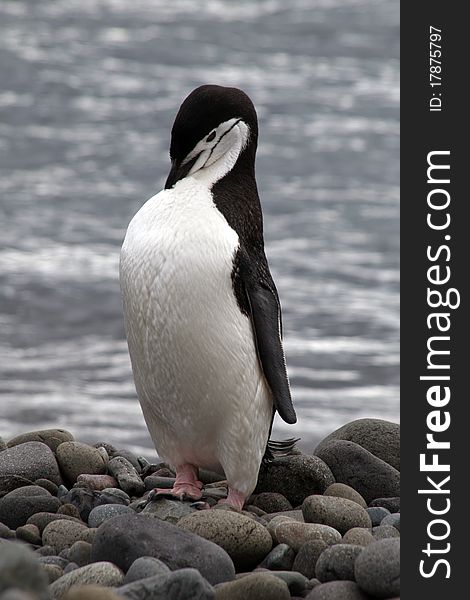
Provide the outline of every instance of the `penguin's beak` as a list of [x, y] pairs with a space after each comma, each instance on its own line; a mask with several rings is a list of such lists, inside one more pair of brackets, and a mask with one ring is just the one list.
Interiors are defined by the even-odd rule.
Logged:
[[171, 163], [171, 169], [165, 184], [165, 189], [170, 189], [180, 180], [187, 176], [193, 166], [199, 157], [200, 153], [190, 160], [182, 164], [178, 160], [173, 159]]

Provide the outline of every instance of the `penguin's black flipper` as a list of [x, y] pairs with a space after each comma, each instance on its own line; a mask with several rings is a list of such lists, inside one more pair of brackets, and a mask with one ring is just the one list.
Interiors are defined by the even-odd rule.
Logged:
[[290, 424], [294, 424], [297, 420], [291, 396], [282, 341], [281, 311], [280, 306], [275, 288], [266, 283], [251, 279], [245, 282], [245, 288], [248, 299], [258, 355], [263, 372], [272, 394], [274, 406], [283, 420]]

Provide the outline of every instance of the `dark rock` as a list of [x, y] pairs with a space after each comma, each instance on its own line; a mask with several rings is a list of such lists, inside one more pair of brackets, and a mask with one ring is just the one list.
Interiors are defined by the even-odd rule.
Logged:
[[300, 505], [307, 496], [314, 494], [322, 494], [335, 480], [328, 466], [319, 458], [315, 456], [298, 455], [277, 458], [272, 462], [261, 466], [255, 493], [276, 492], [285, 496], [294, 507]]
[[272, 547], [272, 539], [266, 528], [245, 515], [235, 512], [214, 509], [212, 510], [198, 511], [181, 519], [178, 526], [215, 543], [226, 551], [232, 559], [236, 568], [241, 569], [253, 567], [268, 554]]
[[135, 560], [129, 568], [125, 576], [123, 584], [125, 585], [132, 582], [152, 577], [169, 573], [170, 571], [169, 567], [161, 561], [153, 557], [148, 557], [144, 556]]
[[373, 498], [398, 496], [400, 491], [400, 473], [387, 463], [378, 458], [359, 445], [352, 442], [340, 440], [331, 440], [317, 451], [318, 455], [330, 468], [337, 482], [348, 484], [362, 495], [366, 502], [370, 502]]
[[145, 489], [148, 490], [152, 490], [156, 488], [163, 489], [171, 489], [176, 481], [176, 477], [164, 477], [153, 474], [146, 477], [144, 481]]
[[309, 580], [299, 572], [283, 571], [276, 571], [271, 573], [283, 581], [288, 585], [289, 591], [292, 596], [303, 595], [305, 591], [309, 588]]
[[354, 580], [354, 565], [357, 558], [363, 550], [364, 546], [348, 544], [338, 544], [329, 547], [322, 552], [316, 564], [316, 569], [315, 573], [318, 580], [323, 583], [325, 582], [339, 580]]
[[194, 568], [184, 568], [173, 572], [157, 575], [144, 579], [132, 582], [117, 589], [117, 594], [131, 600], [214, 600], [215, 597], [214, 590], [204, 577]]
[[43, 543], [54, 547], [59, 554], [63, 549], [68, 548], [75, 542], [79, 540], [82, 532], [86, 529], [86, 525], [78, 523], [74, 521], [64, 520], [57, 520], [48, 524], [44, 529], [42, 535]]
[[364, 528], [360, 528], [356, 527], [349, 530], [344, 534], [343, 539], [341, 543], [359, 545], [364, 546], [368, 545], [374, 541], [374, 537], [373, 537], [370, 529]]
[[388, 515], [382, 520], [381, 525], [386, 526], [391, 526], [395, 527], [399, 532], [400, 530], [400, 513], [395, 513]]
[[172, 500], [158, 496], [154, 501], [148, 503], [142, 511], [143, 515], [155, 517], [170, 523], [175, 524], [183, 517], [198, 511], [197, 508], [193, 507], [191, 502], [184, 502], [176, 500]]
[[130, 451], [126, 449], [117, 449], [109, 454], [110, 459], [115, 459], [113, 458], [120, 457], [126, 459], [126, 461], [130, 462], [136, 471], [139, 475], [142, 471], [142, 467], [138, 459], [135, 454]]
[[173, 570], [191, 566], [199, 570], [208, 581], [213, 584], [233, 579], [234, 575], [234, 567], [231, 559], [223, 549], [211, 542], [169, 523], [146, 516], [129, 514], [117, 516], [104, 522], [98, 530], [92, 545], [92, 561], [110, 560], [126, 571], [136, 559], [142, 556], [152, 556], [161, 560]]
[[388, 525], [380, 525], [372, 528], [372, 533], [373, 537], [377, 540], [391, 538], [395, 538], [400, 537], [400, 533], [394, 526]]
[[13, 531], [6, 525], [0, 522], [0, 539], [15, 539], [16, 535], [15, 531]]
[[43, 564], [43, 569], [46, 573], [48, 577], [49, 584], [53, 583], [55, 581], [61, 577], [64, 573], [63, 569], [59, 566], [54, 564]]
[[129, 496], [121, 490], [114, 488], [107, 488], [101, 492], [91, 490], [87, 488], [72, 488], [62, 499], [63, 502], [73, 504], [78, 510], [82, 520], [87, 521], [91, 512], [95, 507], [108, 504], [121, 504], [125, 506], [129, 505]]
[[0, 498], [6, 494], [18, 488], [29, 485], [33, 485], [34, 482], [26, 478], [20, 476], [12, 475], [8, 475], [2, 476], [0, 473]]
[[60, 429], [47, 429], [45, 430], [41, 430], [23, 433], [9, 440], [7, 445], [10, 447], [29, 442], [40, 442], [46, 445], [54, 452], [61, 443], [75, 440], [72, 434], [66, 430]]
[[274, 492], [265, 492], [256, 495], [252, 502], [253, 505], [258, 507], [267, 513], [271, 513], [280, 512], [293, 509], [292, 504], [288, 501], [286, 497], [281, 494]]
[[53, 547], [48, 545], [43, 546], [35, 549], [34, 553], [38, 555], [39, 557], [43, 557], [54, 556], [56, 552], [54, 548]]
[[344, 498], [355, 502], [364, 508], [367, 508], [367, 504], [362, 496], [358, 492], [348, 485], [341, 483], [334, 483], [327, 488], [324, 493], [325, 496], [331, 496]]
[[390, 465], [399, 471], [400, 469], [400, 424], [378, 419], [360, 419], [351, 422], [341, 427], [322, 440], [315, 450], [316, 455], [333, 440], [339, 440], [350, 441], [361, 446], [372, 454]]
[[366, 547], [357, 559], [355, 565], [355, 577], [358, 584], [363, 591], [377, 598], [389, 598], [400, 595], [400, 541], [398, 537], [391, 539], [383, 539], [373, 543]]
[[96, 495], [100, 500], [100, 504], [118, 504], [129, 505], [130, 501], [129, 495], [124, 491], [118, 488], [106, 488], [101, 492]]
[[371, 520], [365, 509], [360, 506], [355, 502], [341, 497], [313, 495], [306, 498], [302, 505], [302, 511], [306, 522], [311, 523], [318, 523], [328, 525], [343, 534], [350, 529], [354, 527], [371, 527]]
[[400, 511], [400, 497], [392, 497], [388, 498], [377, 498], [373, 500], [369, 503], [369, 507], [379, 506], [388, 509], [392, 514]]
[[47, 512], [41, 512], [33, 515], [28, 519], [27, 524], [32, 524], [37, 526], [39, 530], [41, 535], [42, 535], [44, 528], [50, 523], [54, 521], [63, 520], [71, 521], [75, 522], [80, 523], [84, 526], [84, 523], [79, 521], [75, 518], [64, 515]]
[[[51, 449], [45, 444], [33, 441], [19, 444], [0, 452], [0, 491], [4, 492], [11, 477], [15, 478], [20, 477], [26, 479], [30, 483], [38, 479], [43, 478], [47, 479], [59, 485], [61, 483], [61, 479], [56, 459]], [[10, 489], [15, 489], [19, 485], [15, 485]]]
[[260, 573], [256, 572], [248, 575], [234, 581], [217, 586], [216, 590], [215, 599], [219, 600], [290, 600], [291, 596], [287, 584], [273, 574], [269, 573]]
[[16, 535], [17, 539], [22, 540], [28, 543], [35, 545], [41, 545], [42, 541], [38, 527], [32, 524], [28, 524], [30, 525], [26, 525], [16, 528]]
[[[36, 594], [35, 598], [39, 600], [49, 600], [48, 585], [48, 578], [37, 558], [31, 550], [21, 543], [8, 541], [0, 541], [0, 594], [5, 591], [11, 588], [15, 588]], [[9, 451], [5, 450], [2, 453]]]
[[76, 585], [97, 584], [109, 587], [120, 586], [124, 578], [122, 571], [115, 565], [109, 562], [97, 562], [92, 564], [77, 568], [64, 574], [62, 577], [51, 584], [50, 589], [52, 595], [54, 599], [60, 599], [72, 586]]
[[267, 513], [263, 510], [256, 506], [252, 505], [245, 505], [243, 512], [249, 512], [259, 517], [263, 517], [267, 515]]
[[[41, 488], [45, 495], [18, 496], [17, 492], [21, 492], [22, 487], [9, 493], [0, 500], [0, 521], [9, 527], [15, 529], [26, 524], [29, 518], [33, 515], [39, 512], [55, 512], [60, 506], [60, 501]], [[14, 493], [14, 497], [9, 495]], [[38, 486], [31, 486], [35, 488]]]
[[10, 492], [4, 496], [4, 499], [27, 497], [44, 496], [51, 497], [51, 494], [46, 490], [40, 486], [34, 485], [28, 485], [16, 489]]
[[293, 521], [284, 521], [276, 525], [274, 532], [279, 543], [285, 543], [291, 547], [294, 551], [298, 551], [307, 540], [318, 539], [322, 540], [329, 545], [341, 542], [341, 534], [335, 529], [329, 526], [323, 524], [309, 523], [300, 523]]
[[91, 553], [91, 544], [87, 542], [80, 540], [76, 540], [70, 547], [68, 554], [68, 559], [72, 562], [76, 563], [80, 567], [84, 566], [90, 563]]
[[76, 518], [76, 519], [81, 520], [80, 513], [76, 506], [73, 505], [73, 504], [68, 503], [64, 504], [58, 509], [57, 513], [65, 515]]
[[275, 513], [271, 513], [264, 516], [264, 519], [268, 522], [272, 521], [276, 517], [280, 516], [287, 517], [299, 522], [304, 522], [303, 514], [301, 509], [294, 509], [296, 510], [284, 511]]
[[306, 600], [371, 600], [369, 596], [364, 593], [354, 581], [331, 581], [314, 587], [314, 589], [306, 596]]
[[109, 471], [117, 481], [122, 490], [131, 496], [141, 496], [145, 491], [145, 485], [132, 463], [124, 457], [117, 457], [110, 460], [108, 467]]
[[62, 569], [63, 569], [67, 566], [68, 562], [68, 560], [60, 557], [56, 555], [53, 555], [49, 556], [44, 556], [39, 558], [39, 562], [42, 564], [49, 564], [58, 566]]
[[76, 570], [79, 568], [78, 564], [74, 562], [68, 562], [68, 563], [64, 570], [64, 574], [66, 574]]
[[101, 491], [107, 488], [113, 488], [117, 486], [117, 482], [114, 477], [104, 474], [99, 475], [85, 474], [80, 474], [77, 479], [77, 484], [85, 486], [93, 490], [97, 491]]
[[56, 496], [57, 496], [58, 489], [58, 485], [57, 485], [53, 482], [47, 479], [42, 478], [35, 480], [34, 485], [39, 486], [43, 488], [48, 491], [51, 495]]
[[309, 579], [315, 578], [315, 568], [318, 560], [323, 551], [329, 547], [322, 539], [313, 539], [305, 542], [300, 548], [295, 558], [292, 568], [293, 571], [299, 572]]
[[106, 520], [110, 518], [119, 514], [131, 513], [135, 512], [131, 508], [122, 504], [103, 504], [95, 507], [90, 513], [88, 518], [88, 522], [90, 527], [98, 527]]
[[382, 507], [370, 507], [366, 509], [371, 519], [372, 525], [373, 527], [380, 525], [382, 520], [388, 515], [390, 514], [389, 510]]
[[58, 463], [63, 474], [70, 483], [74, 483], [80, 474], [102, 474], [106, 472], [106, 463], [98, 449], [83, 443], [69, 441], [61, 444], [57, 447], [56, 454]]
[[278, 544], [267, 555], [259, 566], [271, 570], [291, 570], [295, 559], [295, 551], [286, 544]]

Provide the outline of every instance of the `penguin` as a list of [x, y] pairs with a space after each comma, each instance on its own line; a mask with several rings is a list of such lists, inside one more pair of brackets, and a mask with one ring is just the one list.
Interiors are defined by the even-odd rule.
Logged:
[[279, 298], [264, 251], [263, 220], [255, 175], [255, 161], [258, 138], [258, 122], [255, 108], [249, 97], [240, 89], [215, 85], [204, 85], [192, 91], [182, 104], [172, 127], [170, 149], [171, 167], [164, 189], [148, 200], [130, 221], [121, 250], [120, 275], [125, 329], [136, 388], [145, 420], [159, 456], [174, 467], [177, 478], [172, 489], [154, 491], [197, 501], [202, 497], [199, 467], [226, 473], [228, 497], [221, 501], [240, 509], [255, 488], [261, 463], [280, 442], [268, 443], [275, 411], [290, 425], [296, 422], [283, 350], [281, 310]]

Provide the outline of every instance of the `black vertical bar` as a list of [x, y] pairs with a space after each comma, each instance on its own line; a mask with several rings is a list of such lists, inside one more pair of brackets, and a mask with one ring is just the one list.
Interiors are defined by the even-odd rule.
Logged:
[[[464, 541], [470, 531], [465, 486], [469, 476], [468, 464], [470, 437], [465, 410], [470, 398], [464, 383], [466, 371], [470, 371], [467, 337], [470, 332], [468, 306], [469, 253], [467, 232], [469, 195], [464, 182], [470, 170], [466, 164], [469, 151], [466, 139], [470, 134], [465, 95], [469, 53], [466, 47], [468, 25], [463, 14], [464, 4], [431, 0], [421, 3], [403, 2], [401, 16], [401, 258], [401, 309], [402, 353], [401, 357], [402, 489], [402, 599], [467, 598]], [[439, 306], [439, 295], [431, 290], [441, 293], [455, 308]], [[432, 448], [431, 433], [435, 442], [450, 443], [450, 448]], [[432, 350], [450, 350], [449, 354], [429, 354], [428, 343]], [[451, 168], [429, 168], [429, 162]], [[428, 470], [433, 460], [438, 465], [435, 471]], [[451, 397], [446, 403], [446, 386]], [[420, 469], [420, 457], [423, 453], [424, 459]]]

